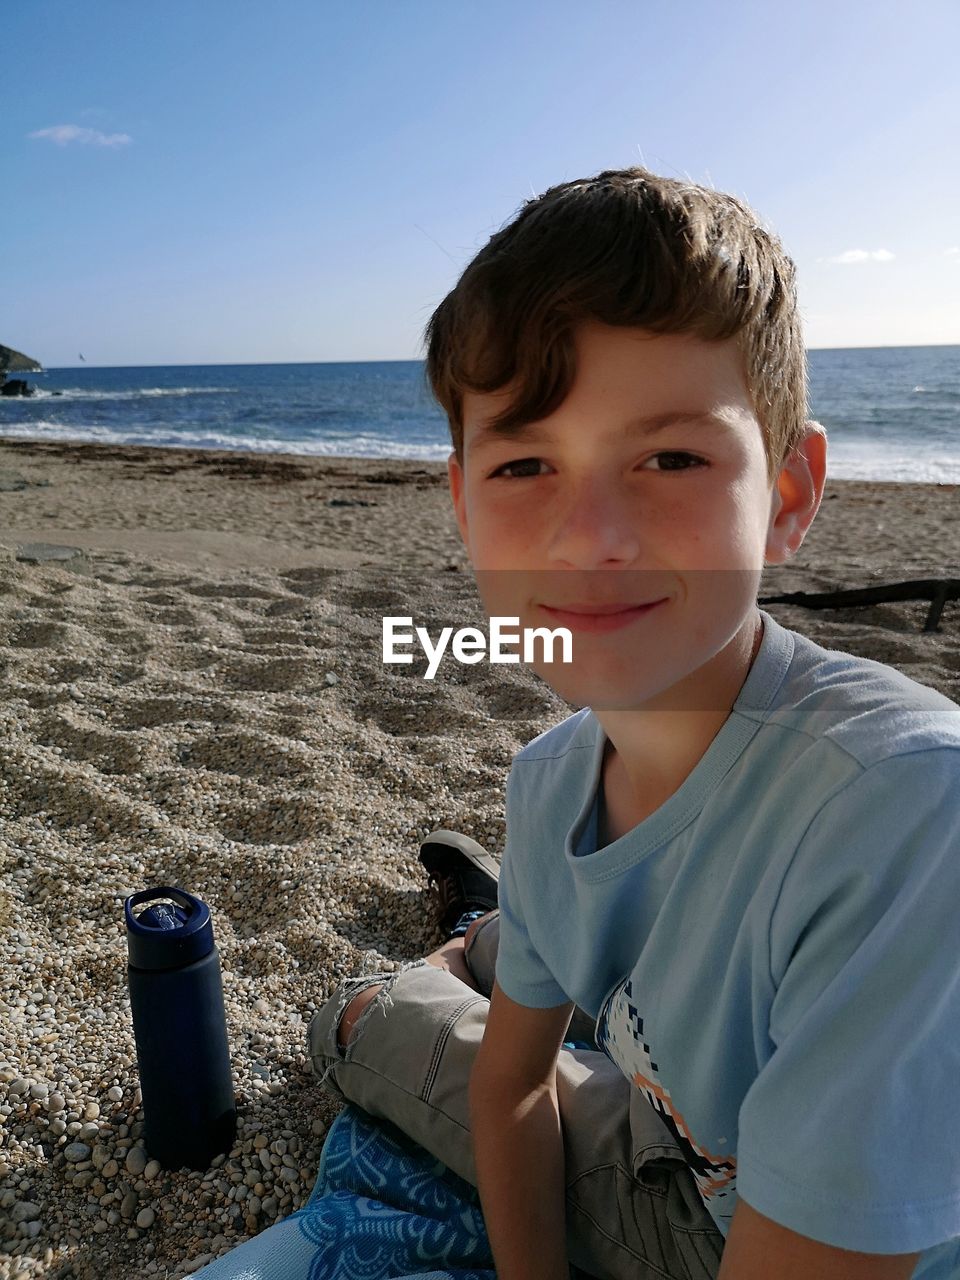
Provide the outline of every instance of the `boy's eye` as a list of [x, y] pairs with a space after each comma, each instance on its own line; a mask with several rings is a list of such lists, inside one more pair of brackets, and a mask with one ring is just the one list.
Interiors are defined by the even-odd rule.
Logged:
[[521, 478], [534, 476], [538, 474], [538, 469], [542, 464], [540, 459], [532, 457], [512, 461], [502, 465], [492, 473], [492, 477], [503, 476], [510, 478]]
[[[703, 459], [691, 454], [680, 451], [664, 452], [654, 455], [657, 460], [666, 459], [671, 460], [671, 465], [663, 466], [658, 467], [661, 470], [686, 470], [706, 465]], [[677, 466], [672, 464], [678, 459], [684, 460], [693, 464], [693, 468], [689, 466]]]

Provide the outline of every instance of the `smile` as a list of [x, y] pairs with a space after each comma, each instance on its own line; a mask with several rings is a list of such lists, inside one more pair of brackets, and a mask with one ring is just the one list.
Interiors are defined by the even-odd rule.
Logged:
[[640, 605], [622, 604], [571, 604], [561, 607], [548, 606], [543, 604], [539, 606], [549, 617], [554, 624], [573, 630], [597, 633], [609, 632], [628, 626], [667, 601], [662, 600]]

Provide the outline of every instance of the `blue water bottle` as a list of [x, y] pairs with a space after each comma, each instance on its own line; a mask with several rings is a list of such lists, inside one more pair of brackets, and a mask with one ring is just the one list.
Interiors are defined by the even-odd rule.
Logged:
[[128, 979], [141, 1089], [146, 1150], [165, 1167], [206, 1170], [215, 1156], [230, 1150], [236, 1134], [236, 1109], [227, 1036], [221, 974], [209, 907], [200, 899], [178, 888], [161, 887], [141, 891], [124, 899], [128, 949]]

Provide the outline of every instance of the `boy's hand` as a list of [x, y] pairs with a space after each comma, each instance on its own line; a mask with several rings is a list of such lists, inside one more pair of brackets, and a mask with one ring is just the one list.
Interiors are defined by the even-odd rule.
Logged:
[[885, 1255], [861, 1253], [829, 1246], [789, 1230], [761, 1214], [741, 1199], [736, 1207], [724, 1247], [718, 1280], [910, 1280], [920, 1253]]

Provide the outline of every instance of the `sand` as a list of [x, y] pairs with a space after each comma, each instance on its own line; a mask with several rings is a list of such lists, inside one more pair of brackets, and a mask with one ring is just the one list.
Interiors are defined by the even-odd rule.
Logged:
[[[303, 1049], [309, 1016], [347, 973], [394, 968], [437, 944], [416, 856], [418, 840], [438, 825], [465, 830], [499, 854], [503, 838], [503, 786], [513, 753], [569, 709], [531, 674], [508, 667], [449, 667], [430, 685], [412, 667], [384, 667], [379, 660], [380, 620], [385, 613], [413, 614], [429, 624], [483, 620], [453, 520], [443, 465], [0, 440], [0, 712], [4, 745], [0, 781], [0, 1276], [183, 1276], [299, 1206], [312, 1188], [325, 1129], [338, 1109], [313, 1080]], [[240, 1122], [236, 1149], [208, 1173], [166, 1172], [144, 1162], [136, 1067], [126, 987], [122, 896], [157, 883], [180, 884], [211, 904], [220, 949]], [[793, 565], [767, 570], [760, 595], [960, 574], [957, 487], [830, 481], [816, 520]], [[928, 604], [920, 601], [813, 612], [796, 606], [764, 605], [776, 619], [824, 645], [888, 663], [960, 703], [960, 602], [947, 603], [938, 632], [922, 632]], [[33, 543], [64, 545], [82, 552], [61, 564], [17, 560], [18, 549]]]

